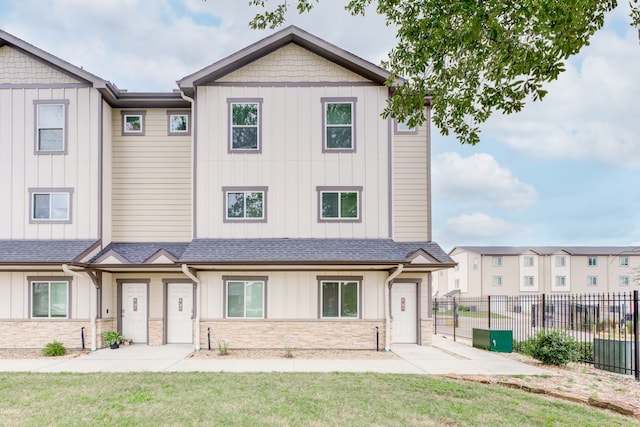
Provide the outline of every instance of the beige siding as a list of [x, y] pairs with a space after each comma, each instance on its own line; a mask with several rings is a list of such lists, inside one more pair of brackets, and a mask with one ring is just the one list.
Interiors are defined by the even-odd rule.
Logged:
[[[98, 236], [98, 219], [99, 187], [98, 166], [100, 153], [98, 140], [100, 96], [96, 90], [88, 88], [24, 88], [17, 87], [0, 89], [0, 152], [0, 178], [4, 184], [0, 188], [0, 198], [9, 202], [0, 207], [0, 239], [71, 239], [94, 238]], [[34, 100], [67, 100], [66, 154], [35, 154], [35, 113]], [[71, 224], [30, 224], [29, 188], [72, 188], [71, 205]]]
[[189, 136], [167, 136], [167, 110], [159, 109], [146, 110], [144, 136], [122, 136], [122, 119], [120, 110], [114, 110], [112, 114], [112, 195], [111, 199], [112, 233], [113, 241], [125, 242], [138, 241], [191, 241], [191, 149]]
[[224, 308], [224, 284], [222, 276], [267, 276], [267, 318], [273, 320], [294, 319], [303, 320], [318, 319], [319, 299], [318, 276], [340, 276], [351, 277], [358, 276], [362, 277], [361, 299], [362, 303], [362, 320], [373, 320], [384, 319], [384, 282], [387, 276], [387, 272], [363, 272], [318, 271], [314, 272], [252, 272], [248, 273], [226, 272], [202, 272], [198, 274], [202, 284], [202, 297], [201, 316], [205, 319], [222, 319]]
[[427, 126], [419, 128], [418, 134], [394, 134], [393, 165], [393, 210], [394, 216], [393, 231], [394, 239], [398, 241], [427, 241], [431, 239], [429, 227], [430, 222], [429, 213], [430, 206], [429, 169], [429, 152], [427, 132]]
[[[386, 103], [387, 89], [372, 86], [306, 87], [216, 87], [200, 88], [198, 92], [197, 185], [197, 237], [229, 237], [238, 238], [261, 237], [333, 237], [352, 238], [357, 237], [376, 238], [389, 236], [388, 122], [379, 116]], [[322, 153], [322, 97], [356, 97], [356, 153]], [[251, 98], [262, 98], [262, 152], [258, 154], [228, 154], [228, 98]], [[362, 186], [362, 222], [318, 223], [318, 203], [317, 186]], [[267, 223], [224, 223], [222, 187], [234, 187], [267, 186]]]
[[0, 47], [0, 84], [50, 84], [54, 83], [59, 84], [79, 83], [79, 81], [70, 76], [50, 67], [39, 61], [16, 50], [8, 46]]
[[366, 79], [294, 44], [290, 44], [278, 50], [255, 61], [250, 64], [219, 79], [219, 82], [350, 82], [368, 82]]
[[[61, 272], [0, 272], [0, 295], [2, 295], [0, 306], [0, 319], [21, 320], [29, 320], [31, 316], [31, 312], [29, 304], [29, 286], [28, 277], [61, 277], [66, 275]], [[92, 296], [95, 292], [95, 287], [88, 277], [83, 277], [69, 276], [71, 295], [70, 319], [89, 319], [90, 315]]]

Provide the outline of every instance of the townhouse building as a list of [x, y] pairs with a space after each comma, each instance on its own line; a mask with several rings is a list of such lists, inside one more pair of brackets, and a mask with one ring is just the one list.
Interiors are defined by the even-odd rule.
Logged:
[[628, 292], [636, 289], [640, 275], [640, 248], [632, 246], [612, 246], [606, 247], [586, 246], [516, 247], [484, 246], [460, 246], [452, 249], [448, 254], [458, 264], [454, 267], [438, 273], [438, 295], [455, 294], [462, 296], [547, 294], [575, 293], [607, 293]]
[[116, 329], [136, 344], [192, 343], [196, 350], [220, 339], [234, 348], [375, 348], [376, 338], [388, 349], [391, 344], [408, 342], [429, 345], [431, 333], [431, 274], [455, 263], [431, 238], [430, 141], [428, 124], [412, 130], [380, 115], [393, 91], [384, 84], [390, 75], [380, 68], [298, 28], [289, 27], [181, 79], [173, 92], [147, 93], [128, 91], [0, 30], [0, 195], [5, 202], [0, 208], [0, 347], [41, 347], [55, 339], [70, 347], [102, 347], [101, 332]]

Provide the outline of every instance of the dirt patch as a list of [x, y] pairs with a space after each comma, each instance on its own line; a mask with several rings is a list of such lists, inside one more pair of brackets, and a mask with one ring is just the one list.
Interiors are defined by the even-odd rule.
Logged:
[[[5, 359], [31, 359], [48, 358], [48, 356], [43, 355], [41, 349], [0, 349], [0, 360]], [[65, 359], [78, 357], [85, 354], [87, 354], [91, 351], [87, 350], [67, 349], [67, 353], [62, 356], [52, 356], [52, 357]]]
[[228, 354], [223, 355], [217, 350], [208, 350], [204, 349], [199, 352], [195, 352], [188, 356], [189, 358], [204, 359], [276, 359], [285, 358], [308, 359], [331, 359], [335, 360], [339, 359], [354, 360], [387, 360], [400, 359], [397, 355], [391, 352], [368, 350], [324, 350], [292, 349], [289, 353], [283, 349], [229, 349]]

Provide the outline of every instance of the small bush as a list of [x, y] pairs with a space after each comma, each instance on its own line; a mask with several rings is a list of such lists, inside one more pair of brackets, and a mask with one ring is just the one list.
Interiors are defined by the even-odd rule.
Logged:
[[578, 360], [578, 347], [574, 338], [563, 334], [559, 331], [555, 329], [547, 331], [539, 331], [534, 338], [525, 341], [524, 346], [525, 353], [546, 364], [553, 365], [564, 365]]
[[218, 351], [219, 355], [227, 355], [229, 354], [228, 343], [225, 341], [221, 339], [219, 339], [218, 342]]
[[49, 343], [42, 349], [42, 354], [47, 357], [60, 356], [65, 355], [67, 351], [63, 344], [57, 341]]
[[575, 341], [575, 346], [577, 354], [578, 361], [593, 362], [594, 360], [594, 350], [592, 342], [579, 342]]

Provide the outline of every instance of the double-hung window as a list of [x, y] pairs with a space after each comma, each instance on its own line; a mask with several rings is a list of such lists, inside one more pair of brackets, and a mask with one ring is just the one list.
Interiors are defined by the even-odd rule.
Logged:
[[261, 152], [261, 109], [262, 99], [228, 99], [229, 111], [229, 152], [236, 152], [243, 153], [252, 152], [257, 153]]
[[330, 152], [334, 151], [341, 152], [351, 152], [355, 151], [355, 108], [356, 98], [322, 98], [321, 100], [323, 107], [323, 152]]
[[225, 283], [226, 303], [225, 308], [227, 318], [265, 318], [266, 286], [267, 277], [222, 277]]
[[66, 132], [68, 100], [34, 100], [36, 123], [35, 150], [37, 154], [45, 154], [66, 153]]
[[319, 199], [318, 203], [319, 207], [319, 222], [336, 221], [348, 221], [357, 222], [361, 221], [361, 197], [362, 187], [317, 187], [318, 195]]
[[29, 189], [30, 195], [30, 203], [31, 207], [30, 222], [35, 223], [41, 222], [50, 223], [71, 223], [71, 197], [72, 189], [65, 188], [59, 189]]
[[223, 187], [224, 199], [224, 222], [240, 221], [266, 222], [266, 201], [267, 187]]
[[69, 278], [45, 278], [31, 277], [27, 279], [30, 281], [31, 315], [32, 318], [69, 318]]
[[320, 318], [333, 318], [356, 319], [360, 316], [360, 290], [362, 278], [340, 277], [319, 277], [320, 291]]

